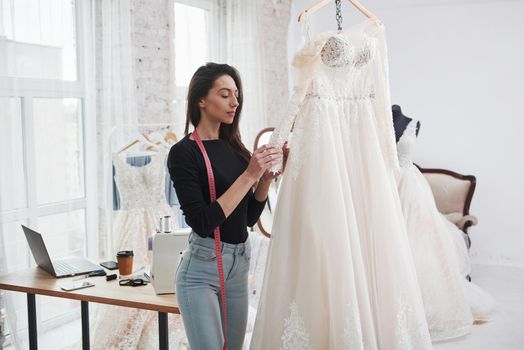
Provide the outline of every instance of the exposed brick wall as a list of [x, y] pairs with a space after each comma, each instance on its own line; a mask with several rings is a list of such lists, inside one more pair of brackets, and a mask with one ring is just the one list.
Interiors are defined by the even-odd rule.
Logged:
[[[133, 37], [135, 58], [136, 92], [138, 119], [139, 124], [172, 122], [170, 79], [170, 45], [169, 10], [168, 1], [152, 0], [132, 0]], [[281, 117], [288, 100], [288, 69], [287, 50], [288, 26], [291, 4], [291, 0], [259, 0], [259, 30], [261, 34], [264, 47], [264, 53], [267, 99], [268, 103], [267, 110], [268, 126], [274, 126]]]
[[171, 123], [170, 100], [170, 45], [169, 10], [168, 1], [152, 0], [132, 0], [133, 37], [135, 60], [135, 76], [136, 84], [137, 116], [139, 124], [152, 123]]
[[290, 16], [291, 0], [277, 0], [271, 1], [263, 0], [259, 0], [260, 11], [259, 22], [264, 48], [265, 73], [267, 104], [267, 122], [268, 126], [277, 126], [277, 124], [287, 110], [288, 95], [288, 61], [287, 57], [288, 25]]

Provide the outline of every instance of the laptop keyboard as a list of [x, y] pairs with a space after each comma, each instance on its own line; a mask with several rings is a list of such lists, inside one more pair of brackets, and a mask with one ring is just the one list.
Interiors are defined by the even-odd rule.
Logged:
[[76, 260], [66, 261], [59, 260], [53, 261], [53, 265], [55, 272], [59, 275], [65, 275], [72, 274], [85, 273], [99, 269], [102, 269], [90, 262], [80, 259]]

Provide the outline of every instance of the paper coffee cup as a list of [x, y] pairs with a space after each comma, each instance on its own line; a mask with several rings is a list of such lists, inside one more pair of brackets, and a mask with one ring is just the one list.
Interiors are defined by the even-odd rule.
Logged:
[[119, 274], [124, 276], [133, 274], [132, 273], [133, 267], [133, 258], [134, 254], [132, 250], [128, 250], [124, 251], [119, 251], [117, 254], [117, 260], [118, 264]]

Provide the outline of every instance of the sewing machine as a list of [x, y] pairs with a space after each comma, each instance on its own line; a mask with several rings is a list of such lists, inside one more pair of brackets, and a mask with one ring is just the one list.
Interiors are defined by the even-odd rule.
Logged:
[[176, 273], [182, 255], [188, 244], [188, 237], [192, 228], [186, 228], [184, 229], [177, 229], [173, 232], [169, 233], [158, 233], [153, 236], [152, 245], [152, 249], [151, 282], [155, 290], [156, 294], [170, 294], [175, 293]]

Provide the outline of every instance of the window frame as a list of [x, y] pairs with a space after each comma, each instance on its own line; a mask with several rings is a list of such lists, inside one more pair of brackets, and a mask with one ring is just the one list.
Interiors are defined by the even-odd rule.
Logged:
[[[185, 102], [188, 90], [187, 87], [177, 86], [175, 82], [175, 74], [176, 70], [175, 61], [175, 21], [174, 17], [175, 11], [175, 3], [181, 4], [202, 9], [206, 11], [206, 21], [208, 25], [207, 30], [208, 39], [209, 59], [217, 58], [219, 55], [219, 49], [218, 45], [219, 39], [219, 26], [217, 18], [219, 5], [217, 0], [170, 0], [169, 5], [169, 17], [170, 39], [170, 90], [172, 108], [173, 112], [177, 110], [177, 104]], [[180, 116], [175, 113], [174, 117], [174, 123], [175, 131], [178, 131], [178, 125], [185, 125], [185, 114]]]
[[[86, 69], [85, 54], [87, 49], [86, 30], [88, 24], [90, 8], [87, 2], [75, 0], [75, 9], [76, 54], [77, 80], [73, 81], [33, 78], [23, 78], [0, 76], [0, 98], [20, 98], [23, 142], [23, 149], [26, 198], [26, 207], [17, 209], [0, 211], [0, 224], [24, 220], [32, 227], [38, 227], [38, 217], [69, 212], [75, 210], [85, 210], [85, 249], [87, 257], [98, 257], [98, 234], [92, 234], [97, 232], [97, 187], [96, 176], [97, 172], [96, 155], [96, 118], [93, 110], [90, 105], [92, 101], [92, 94], [87, 93], [89, 83], [86, 79]], [[34, 119], [33, 102], [35, 98], [48, 98], [52, 99], [71, 98], [80, 100], [82, 120], [81, 119], [83, 154], [84, 196], [81, 198], [41, 205], [37, 203], [36, 193], [37, 193], [35, 160], [36, 154], [34, 139], [35, 132], [33, 123]], [[28, 251], [27, 258], [27, 267], [35, 265]]]
[[[96, 131], [96, 107], [93, 106], [94, 100], [93, 78], [86, 74], [88, 67], [93, 67], [94, 58], [86, 55], [88, 48], [92, 47], [92, 40], [89, 36], [91, 9], [90, 3], [86, 1], [74, 0], [75, 11], [74, 15], [76, 40], [76, 60], [77, 80], [73, 81], [37, 78], [24, 78], [0, 76], [0, 98], [20, 98], [21, 114], [22, 152], [25, 178], [26, 202], [26, 207], [9, 210], [0, 211], [0, 225], [24, 220], [30, 227], [38, 227], [38, 219], [43, 216], [66, 213], [76, 210], [84, 210], [85, 220], [85, 256], [98, 259], [98, 213]], [[33, 102], [34, 98], [74, 98], [80, 100], [83, 156], [83, 176], [84, 196], [81, 198], [39, 205], [36, 196], [36, 173], [35, 160], [36, 154], [34, 138], [34, 122]], [[40, 325], [43, 330], [51, 329], [78, 318], [77, 311], [72, 311], [59, 316], [50, 318]], [[27, 268], [36, 265], [28, 248], [25, 259]], [[5, 243], [8, 233], [1, 232]], [[6, 345], [10, 342], [11, 334], [7, 334]], [[37, 316], [39, 324], [42, 320], [42, 316], [40, 312]], [[37, 299], [37, 304], [41, 304], [41, 299]]]

